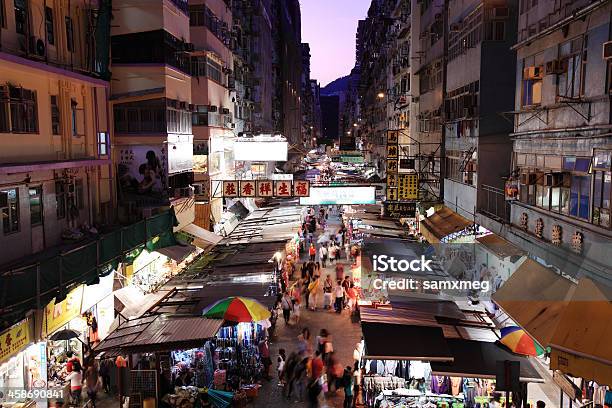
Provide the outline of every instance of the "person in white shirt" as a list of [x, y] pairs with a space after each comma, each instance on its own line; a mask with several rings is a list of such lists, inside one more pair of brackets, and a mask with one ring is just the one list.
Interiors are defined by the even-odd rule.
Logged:
[[321, 263], [322, 267], [325, 268], [328, 255], [328, 250], [326, 246], [324, 245], [322, 245], [319, 250], [319, 256]]
[[334, 289], [335, 305], [336, 313], [341, 313], [343, 308], [344, 300], [345, 294], [346, 296], [345, 290], [342, 285], [342, 283], [339, 279], [336, 286]]

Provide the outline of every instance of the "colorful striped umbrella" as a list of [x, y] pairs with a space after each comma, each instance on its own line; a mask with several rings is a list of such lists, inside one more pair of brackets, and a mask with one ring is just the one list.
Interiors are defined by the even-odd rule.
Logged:
[[538, 356], [544, 354], [545, 350], [540, 344], [531, 337], [521, 328], [517, 326], [509, 326], [501, 329], [501, 338], [499, 341], [507, 347], [514, 353], [533, 356]]
[[207, 307], [203, 311], [203, 316], [209, 318], [221, 319], [233, 322], [256, 322], [269, 319], [271, 315], [269, 310], [254, 299], [242, 297], [228, 297], [218, 301]]

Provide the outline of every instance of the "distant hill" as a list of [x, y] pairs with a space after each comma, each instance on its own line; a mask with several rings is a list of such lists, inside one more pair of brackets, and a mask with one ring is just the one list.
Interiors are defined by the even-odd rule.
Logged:
[[327, 85], [321, 89], [321, 95], [331, 95], [339, 93], [346, 91], [348, 86], [349, 77], [348, 75], [339, 78], [331, 82]]

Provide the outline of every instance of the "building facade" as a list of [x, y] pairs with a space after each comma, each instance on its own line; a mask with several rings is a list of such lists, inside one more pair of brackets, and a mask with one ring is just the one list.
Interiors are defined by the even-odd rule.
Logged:
[[490, 224], [489, 229], [500, 233], [546, 263], [571, 276], [585, 275], [609, 285], [611, 280], [608, 253], [612, 238], [610, 217], [611, 183], [610, 101], [609, 96], [611, 75], [610, 32], [611, 3], [607, 1], [596, 2], [580, 1], [565, 3], [544, 1], [534, 4], [521, 0], [519, 11], [517, 52], [515, 112], [513, 142], [512, 178], [519, 189], [511, 206], [510, 224]]
[[33, 254], [82, 238], [92, 226], [100, 227], [114, 222], [114, 171], [111, 164], [109, 99], [108, 36], [110, 25], [110, 3], [103, 1], [94, 8], [88, 1], [56, 2], [36, 1], [0, 3], [3, 19], [0, 31], [0, 135], [2, 142], [0, 153], [0, 209], [2, 213], [2, 231], [0, 235], [0, 264], [14, 263]]
[[120, 218], [126, 221], [147, 217], [173, 206], [181, 228], [193, 222], [195, 207], [193, 192], [193, 149], [190, 54], [194, 49], [190, 39], [189, 11], [187, 0], [157, 0], [150, 2], [134, 2], [127, 0], [118, 0], [113, 3], [113, 23], [111, 31], [111, 46], [113, 79], [111, 90], [114, 129], [113, 142], [113, 151], [117, 172]]

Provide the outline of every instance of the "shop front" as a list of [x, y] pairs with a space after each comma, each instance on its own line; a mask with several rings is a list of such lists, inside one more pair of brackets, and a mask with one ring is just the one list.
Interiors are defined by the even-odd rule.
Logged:
[[[511, 361], [520, 361], [520, 380], [524, 387], [512, 396], [517, 406], [524, 406], [527, 399], [527, 382], [544, 382], [528, 359], [511, 353], [492, 342], [459, 338], [446, 338], [447, 330], [441, 327], [369, 322], [362, 322], [365, 346], [361, 365], [364, 369], [363, 398], [365, 405], [369, 407], [397, 407], [404, 406], [421, 407], [436, 406], [440, 407], [471, 408], [479, 406], [486, 406], [496, 398], [503, 403], [505, 398], [501, 393], [497, 392], [495, 383], [498, 362]], [[407, 341], [388, 343], [390, 336], [405, 339]]]
[[47, 390], [47, 373], [46, 368], [47, 364], [45, 343], [33, 343], [34, 335], [33, 319], [27, 318], [0, 334], [0, 388], [3, 392], [0, 398], [0, 404], [4, 407], [16, 408], [33, 407], [46, 408], [46, 400], [42, 398], [36, 398], [16, 392], [9, 395], [9, 391], [26, 390], [24, 391]]

